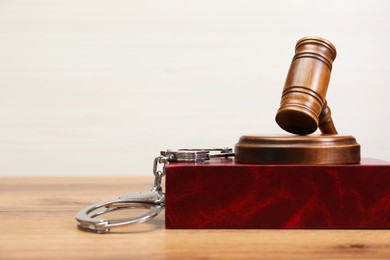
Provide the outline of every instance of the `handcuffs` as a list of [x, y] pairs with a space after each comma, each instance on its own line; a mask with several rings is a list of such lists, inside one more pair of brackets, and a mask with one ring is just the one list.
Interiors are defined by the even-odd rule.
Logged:
[[[119, 227], [127, 225], [145, 222], [157, 216], [165, 208], [165, 194], [161, 186], [163, 177], [165, 176], [165, 167], [171, 162], [202, 162], [210, 159], [214, 157], [229, 157], [234, 156], [232, 148], [218, 148], [216, 149], [185, 149], [161, 151], [159, 156], [156, 157], [153, 164], [154, 184], [151, 191], [125, 194], [116, 199], [108, 200], [91, 205], [83, 209], [76, 214], [77, 225], [80, 230], [98, 233], [107, 233], [113, 228]], [[148, 209], [148, 212], [138, 217], [118, 219], [102, 219], [97, 217], [111, 212], [123, 209]]]

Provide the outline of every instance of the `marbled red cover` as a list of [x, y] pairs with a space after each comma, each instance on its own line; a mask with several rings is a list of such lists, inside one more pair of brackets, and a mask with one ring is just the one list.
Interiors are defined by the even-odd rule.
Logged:
[[364, 159], [361, 164], [339, 165], [262, 165], [240, 164], [228, 159], [214, 159], [203, 163], [170, 163], [166, 169], [166, 228], [217, 229], [242, 229], [305, 228], [390, 228], [390, 163], [384, 161]]

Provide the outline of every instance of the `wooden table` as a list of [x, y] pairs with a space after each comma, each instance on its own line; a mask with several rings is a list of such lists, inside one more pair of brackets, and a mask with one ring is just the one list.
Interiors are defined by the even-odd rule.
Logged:
[[102, 200], [109, 199], [124, 193], [149, 189], [153, 178], [149, 177], [98, 177], [94, 178], [78, 177], [1, 177], [0, 181], [0, 259], [134, 259], [145, 259], [230, 258], [265, 258], [303, 258], [318, 259], [341, 258], [345, 259], [390, 258], [390, 230], [165, 230], [164, 225], [164, 213], [151, 222], [121, 229], [109, 234], [100, 235], [81, 231], [76, 228], [75, 214], [82, 208], [89, 204]]

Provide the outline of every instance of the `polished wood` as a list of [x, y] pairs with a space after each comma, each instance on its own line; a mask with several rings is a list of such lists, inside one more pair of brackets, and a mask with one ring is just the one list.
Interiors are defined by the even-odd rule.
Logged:
[[298, 229], [323, 228], [334, 229], [339, 228], [370, 229], [377, 228], [390, 229], [390, 162], [365, 158], [358, 164], [320, 165], [286, 164], [243, 164], [231, 159], [221, 158], [215, 158], [203, 163], [191, 164], [183, 162], [171, 164], [166, 167], [166, 228], [192, 228], [197, 229], [201, 228], [220, 229], [224, 228], [237, 229], [271, 229]]
[[299, 40], [296, 45], [295, 52], [287, 77], [283, 91], [280, 108], [277, 112], [275, 119], [281, 128], [291, 133], [301, 135], [312, 134], [318, 127], [323, 135], [315, 136], [276, 136], [272, 135], [264, 136], [259, 135], [243, 136], [235, 146], [235, 157], [237, 161], [242, 163], [265, 164], [347, 164], [360, 162], [360, 146], [352, 136], [339, 136], [331, 116], [331, 111], [326, 100], [326, 96], [333, 62], [337, 54], [335, 46], [327, 40], [319, 37], [306, 37]]
[[235, 160], [242, 163], [263, 164], [347, 164], [360, 162], [360, 146], [352, 136], [334, 135], [322, 135], [302, 136], [296, 135], [292, 136], [288, 135], [250, 135], [241, 137], [235, 147]]
[[296, 45], [295, 52], [285, 83], [282, 95], [281, 103], [275, 119], [279, 126], [290, 133], [304, 135], [312, 133], [317, 129], [320, 123], [319, 120], [320, 114], [327, 115], [326, 120], [321, 122], [321, 130], [323, 134], [336, 134], [337, 132], [333, 124], [332, 119], [327, 113], [329, 110], [326, 104], [326, 96], [332, 68], [332, 64], [336, 56], [336, 48], [329, 41], [319, 37], [306, 37], [299, 40]]
[[321, 133], [326, 134], [338, 134], [338, 133], [334, 125], [331, 115], [331, 111], [326, 102], [324, 108], [321, 113], [319, 117], [319, 128], [321, 132]]
[[1, 222], [0, 247], [0, 259], [112, 259], [282, 259], [386, 259], [390, 258], [390, 233], [386, 230], [252, 230], [168, 230], [164, 228], [164, 214], [150, 222], [122, 229], [110, 234], [101, 235], [84, 232], [77, 229], [74, 216], [78, 210], [90, 203], [114, 197], [123, 193], [148, 189], [153, 181], [151, 177], [26, 177], [1, 177], [0, 182], [0, 216]]

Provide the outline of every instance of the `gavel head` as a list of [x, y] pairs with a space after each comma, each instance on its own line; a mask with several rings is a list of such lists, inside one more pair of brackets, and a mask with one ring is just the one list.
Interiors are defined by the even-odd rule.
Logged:
[[[317, 129], [320, 123], [320, 115], [330, 111], [326, 104], [326, 94], [330, 78], [332, 67], [332, 63], [336, 57], [336, 49], [333, 44], [323, 38], [315, 37], [306, 37], [299, 40], [296, 45], [295, 52], [285, 83], [282, 95], [281, 104], [275, 119], [279, 126], [290, 133], [304, 135], [312, 133]], [[330, 114], [326, 116], [326, 120], [331, 121]]]

